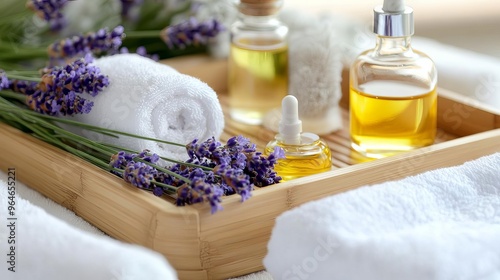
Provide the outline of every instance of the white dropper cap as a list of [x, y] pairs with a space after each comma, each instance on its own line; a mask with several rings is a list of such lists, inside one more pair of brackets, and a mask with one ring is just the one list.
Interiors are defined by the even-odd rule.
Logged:
[[403, 0], [384, 0], [383, 7], [383, 11], [390, 13], [399, 13], [404, 11], [405, 9], [405, 1]]
[[410, 36], [414, 34], [413, 9], [406, 6], [404, 0], [384, 0], [384, 3], [374, 8], [374, 33], [378, 34], [378, 35], [395, 37]]
[[282, 116], [279, 125], [279, 132], [281, 140], [284, 144], [295, 145], [299, 145], [301, 142], [302, 122], [299, 118], [298, 109], [298, 101], [296, 97], [292, 95], [288, 95], [283, 98], [282, 103]]

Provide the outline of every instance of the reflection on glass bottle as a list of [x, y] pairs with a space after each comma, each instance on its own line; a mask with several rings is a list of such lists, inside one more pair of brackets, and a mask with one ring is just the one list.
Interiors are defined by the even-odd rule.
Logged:
[[277, 14], [282, 4], [282, 0], [253, 1], [249, 0], [241, 0], [238, 7], [240, 19], [231, 27], [231, 47], [229, 61], [229, 69], [228, 86], [231, 117], [237, 121], [249, 124], [261, 124], [264, 115], [273, 109], [278, 108], [283, 97], [287, 94], [288, 78], [288, 48], [286, 40], [289, 29], [277, 19]]
[[374, 9], [375, 15], [374, 31], [377, 35], [376, 47], [359, 55], [352, 65], [350, 72], [350, 124], [351, 144], [354, 149], [366, 156], [377, 158], [420, 147], [431, 145], [434, 141], [436, 133], [437, 105], [437, 96], [436, 92], [437, 74], [433, 61], [423, 53], [412, 49], [411, 44], [411, 35], [413, 35], [413, 10], [398, 1], [389, 1], [385, 2], [398, 2], [397, 5], [389, 5], [379, 6]]

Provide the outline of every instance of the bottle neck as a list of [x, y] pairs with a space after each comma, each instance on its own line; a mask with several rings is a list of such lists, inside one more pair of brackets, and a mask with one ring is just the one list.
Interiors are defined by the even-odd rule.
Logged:
[[383, 36], [377, 35], [375, 51], [377, 55], [382, 55], [380, 56], [389, 55], [400, 55], [411, 54], [413, 51], [411, 47], [411, 36], [397, 37]]
[[240, 12], [239, 14], [239, 18], [242, 23], [248, 26], [260, 27], [264, 27], [277, 26], [281, 24], [276, 14], [259, 16], [250, 15], [244, 14]]

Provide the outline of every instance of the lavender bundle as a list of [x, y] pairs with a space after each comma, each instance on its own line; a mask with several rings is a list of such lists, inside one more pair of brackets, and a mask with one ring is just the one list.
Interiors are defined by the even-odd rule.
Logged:
[[76, 114], [89, 113], [94, 103], [86, 99], [84, 95], [95, 96], [109, 85], [108, 78], [100, 72], [100, 69], [90, 64], [92, 60], [89, 56], [79, 59], [63, 67], [55, 67], [51, 69], [47, 69], [45, 74], [40, 78], [35, 78], [30, 81], [19, 79], [8, 79], [9, 73], [2, 72], [0, 89], [10, 89], [12, 92], [1, 91], [0, 95], [16, 99], [22, 101], [32, 110], [41, 113], [55, 116], [60, 115], [71, 115]]
[[111, 156], [110, 165], [113, 169], [113, 173], [120, 176], [126, 181], [139, 188], [151, 191], [154, 195], [159, 196], [166, 194], [174, 194], [177, 206], [207, 202], [211, 205], [211, 212], [214, 213], [222, 209], [221, 204], [221, 196], [237, 194], [241, 196], [241, 202], [250, 199], [252, 190], [256, 187], [262, 187], [278, 183], [281, 179], [272, 168], [278, 159], [284, 157], [284, 152], [280, 149], [276, 149], [274, 153], [266, 157], [255, 150], [255, 145], [243, 136], [237, 136], [229, 139], [224, 146], [213, 138], [200, 143], [195, 139], [185, 147], [190, 158], [185, 162], [179, 163], [167, 168], [161, 168], [156, 164], [161, 157], [146, 150], [138, 154], [121, 151]]
[[[38, 138], [88, 161], [93, 164], [120, 177], [125, 181], [138, 188], [148, 191], [157, 196], [168, 195], [174, 197], [178, 206], [202, 203], [209, 203], [212, 213], [222, 210], [222, 196], [239, 195], [242, 202], [250, 198], [253, 190], [258, 187], [263, 187], [279, 183], [281, 179], [276, 173], [273, 168], [278, 159], [284, 156], [283, 150], [277, 149], [270, 155], [266, 157], [256, 150], [255, 145], [243, 136], [237, 136], [229, 139], [225, 145], [213, 138], [200, 142], [196, 139], [185, 145], [94, 126], [45, 114], [41, 114], [15, 104], [2, 97], [4, 92], [0, 90], [0, 120], [30, 133]], [[187, 161], [181, 162], [162, 157], [148, 151], [136, 152], [112, 145], [93, 141], [56, 126], [54, 122], [64, 123], [67, 125], [78, 126], [88, 130], [116, 137], [134, 137], [177, 146], [184, 146], [189, 157]], [[159, 158], [172, 162], [172, 166], [159, 166]]]

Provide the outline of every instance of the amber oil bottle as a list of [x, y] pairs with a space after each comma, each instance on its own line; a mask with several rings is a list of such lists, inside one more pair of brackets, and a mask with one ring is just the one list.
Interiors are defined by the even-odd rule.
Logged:
[[377, 6], [374, 10], [374, 31], [376, 35], [376, 45], [374, 49], [366, 51], [359, 55], [352, 65], [350, 71], [350, 130], [351, 144], [353, 149], [368, 157], [379, 158], [433, 144], [436, 134], [437, 100], [436, 88], [437, 80], [437, 72], [433, 61], [425, 54], [411, 48], [411, 37], [414, 33], [413, 10], [409, 7], [405, 6], [404, 1], [392, 1], [386, 0], [383, 6]]
[[288, 28], [276, 18], [284, 0], [240, 0], [238, 4], [239, 20], [231, 26], [231, 43], [228, 67], [228, 85], [230, 116], [235, 120], [243, 123], [255, 125], [261, 124], [265, 115], [274, 109], [279, 108], [282, 98], [287, 94], [288, 86], [288, 49], [287, 42]]

